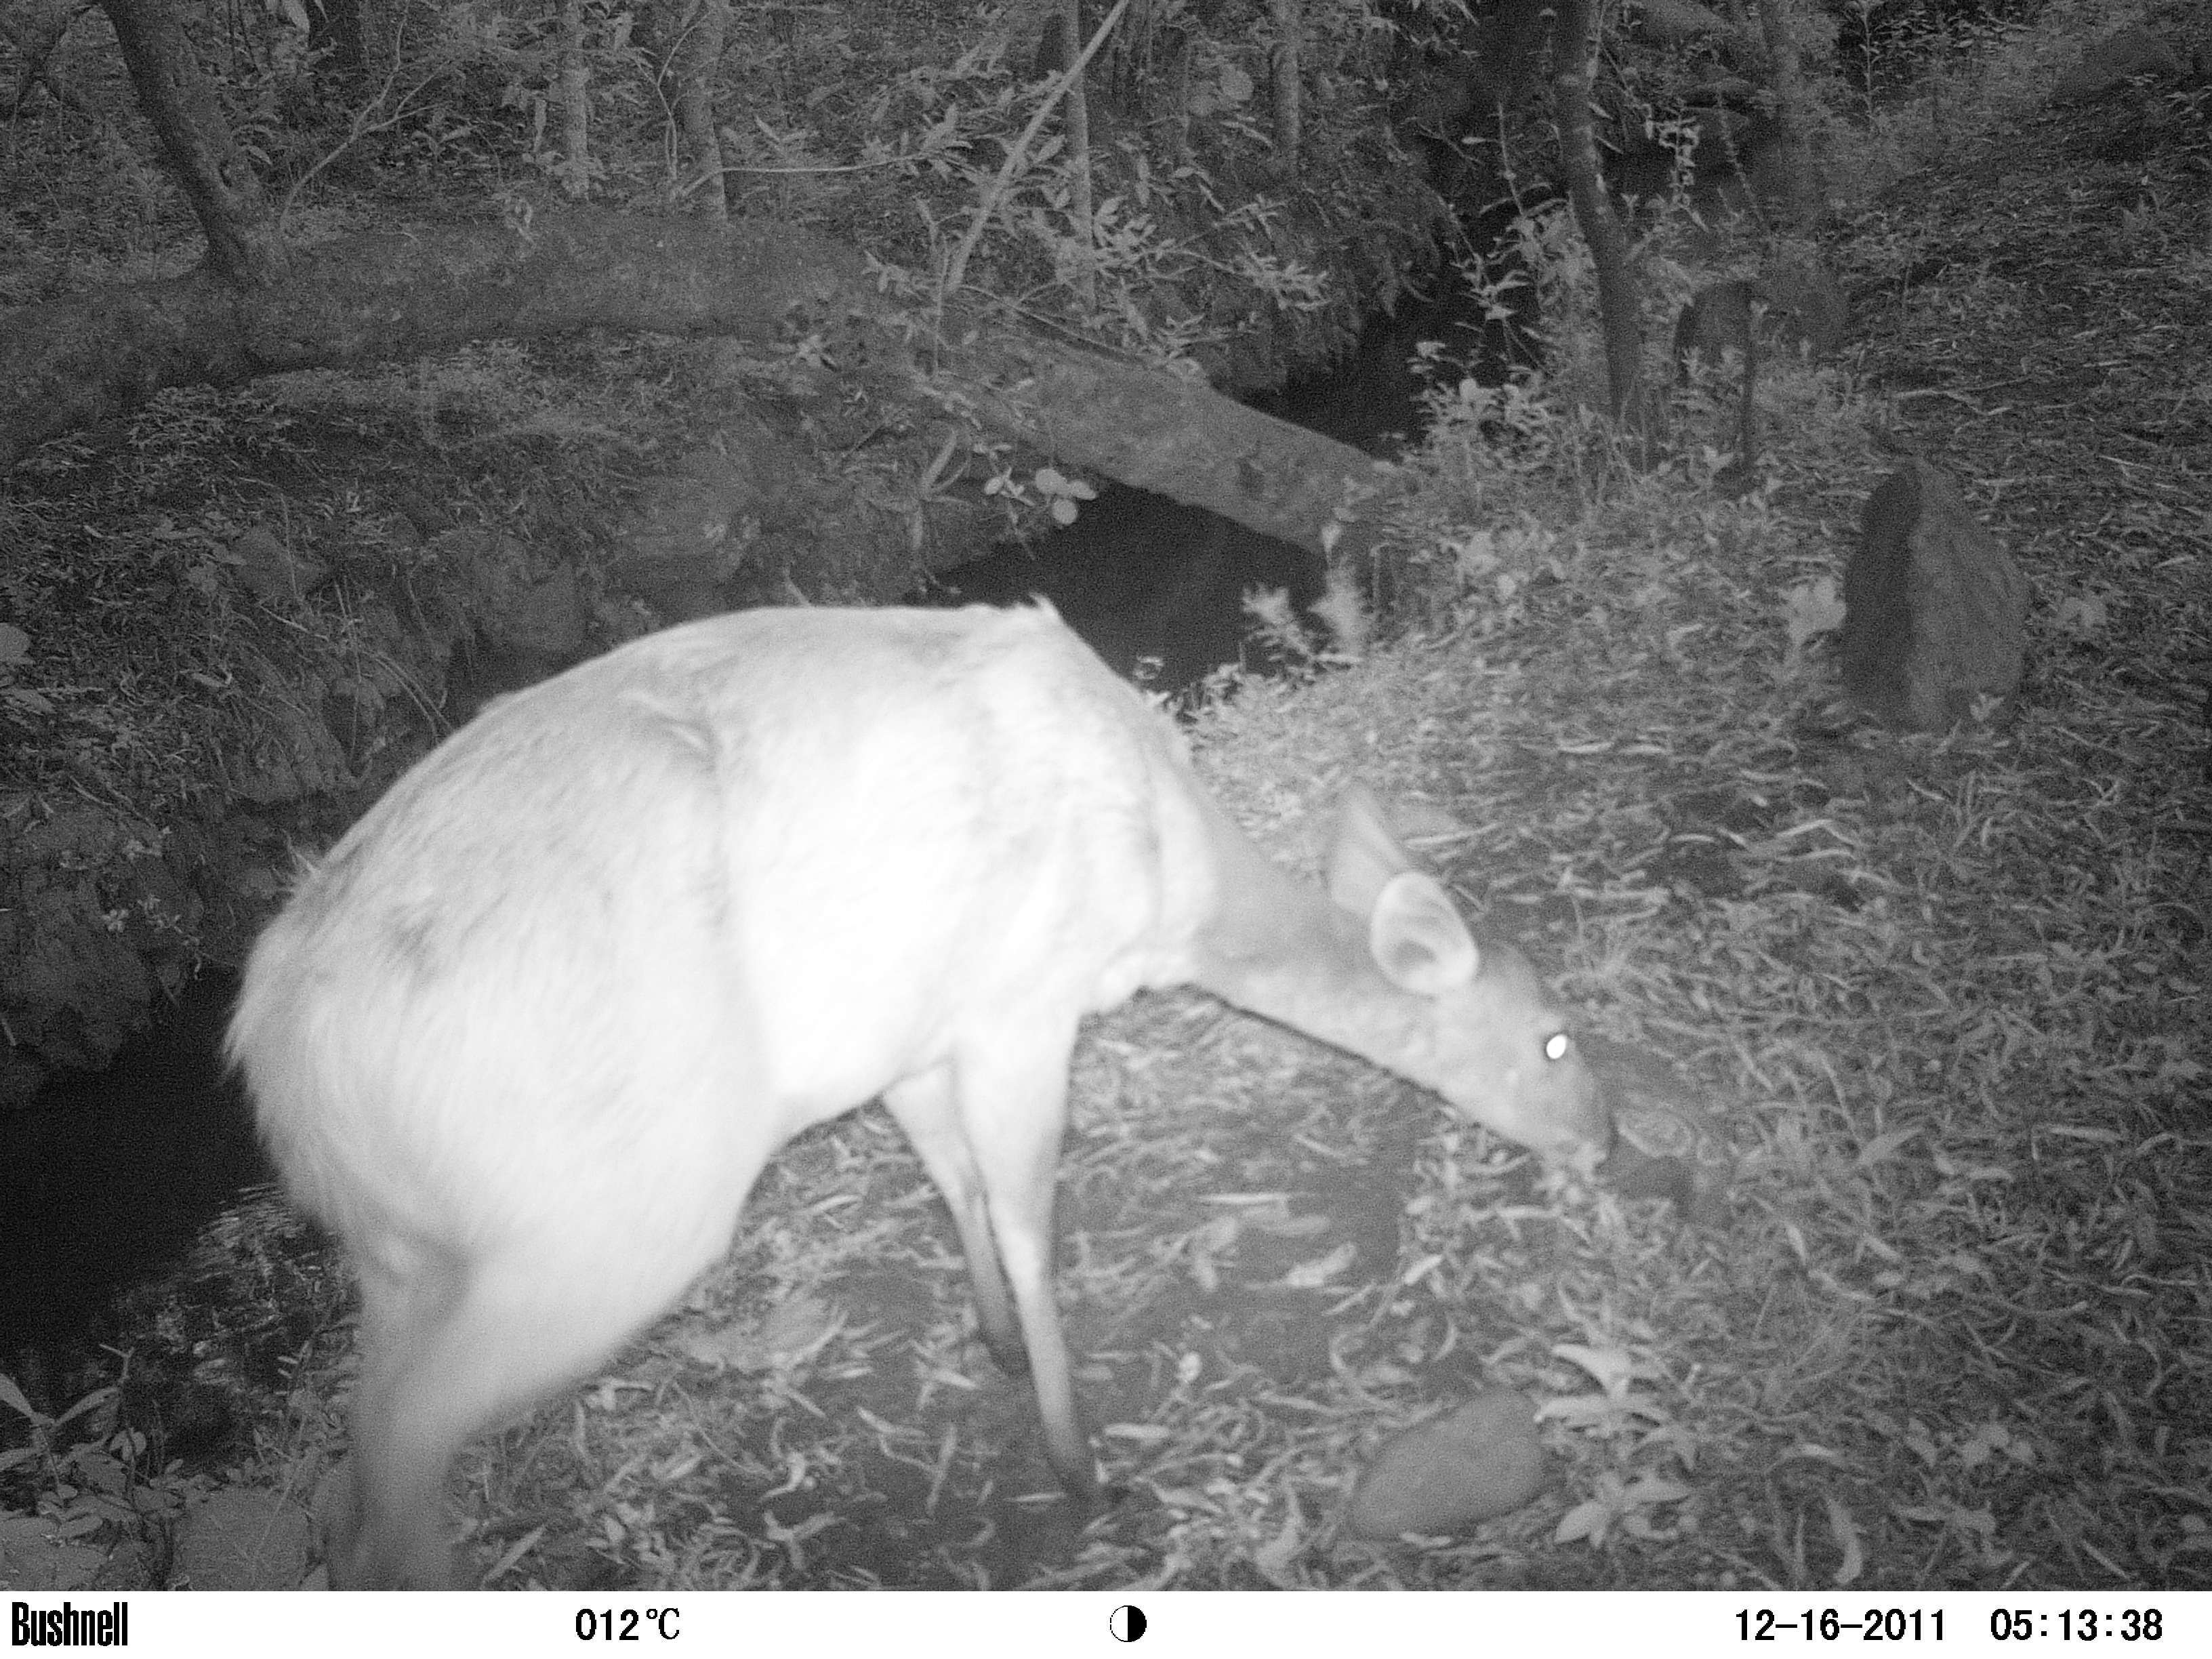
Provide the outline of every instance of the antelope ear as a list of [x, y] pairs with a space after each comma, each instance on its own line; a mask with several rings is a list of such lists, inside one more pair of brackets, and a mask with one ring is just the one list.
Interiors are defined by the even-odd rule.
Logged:
[[1435, 878], [1418, 871], [1404, 871], [1387, 881], [1378, 895], [1369, 919], [1369, 949], [1376, 967], [1392, 983], [1410, 993], [1434, 998], [1469, 983], [1480, 969], [1480, 951], [1448, 893]]
[[1327, 864], [1327, 887], [1333, 902], [1358, 916], [1371, 916], [1385, 884], [1396, 876], [1414, 867], [1413, 862], [1386, 825], [1379, 803], [1365, 787], [1355, 784], [1346, 793], [1340, 807]]

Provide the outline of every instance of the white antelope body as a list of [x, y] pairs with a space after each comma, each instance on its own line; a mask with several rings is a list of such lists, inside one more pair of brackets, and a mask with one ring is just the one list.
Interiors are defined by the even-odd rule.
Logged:
[[1054, 1182], [1078, 1021], [1145, 988], [1188, 983], [1422, 1083], [1469, 1119], [1553, 1158], [1594, 1164], [1611, 1137], [1601, 1096], [1529, 964], [1510, 947], [1474, 942], [1439, 884], [1411, 866], [1360, 791], [1345, 804], [1325, 895], [1276, 867], [1229, 822], [1190, 773], [1178, 734], [1049, 611], [779, 610], [730, 614], [641, 639], [489, 708], [404, 775], [307, 878], [253, 951], [228, 1038], [270, 1150], [297, 1200], [343, 1241], [362, 1279], [362, 1368], [352, 1408], [353, 1466], [329, 1540], [336, 1584], [441, 1585], [451, 1572], [441, 1507], [449, 1462], [465, 1441], [599, 1369], [726, 1251], [750, 1187], [781, 1144], [809, 1127], [880, 1096], [951, 1206], [994, 1354], [1032, 1373], [1054, 1468], [1077, 1495], [1097, 1491], [1052, 1289]]

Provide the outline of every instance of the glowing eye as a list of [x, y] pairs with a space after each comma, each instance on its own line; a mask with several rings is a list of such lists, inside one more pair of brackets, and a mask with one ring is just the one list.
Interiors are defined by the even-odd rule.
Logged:
[[1544, 1046], [1544, 1051], [1547, 1059], [1553, 1061], [1563, 1060], [1567, 1054], [1570, 1046], [1570, 1039], [1565, 1032], [1554, 1032], [1547, 1041]]

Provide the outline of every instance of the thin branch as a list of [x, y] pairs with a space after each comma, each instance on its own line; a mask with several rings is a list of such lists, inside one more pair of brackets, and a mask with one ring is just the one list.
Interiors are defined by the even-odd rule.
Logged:
[[391, 68], [375, 94], [350, 118], [349, 135], [312, 164], [288, 190], [278, 210], [277, 223], [280, 234], [300, 192], [317, 176], [356, 143], [370, 135], [389, 130], [406, 117], [411, 101], [451, 71], [440, 70], [419, 83], [393, 106], [391, 113], [382, 119], [370, 120], [371, 114], [383, 105], [395, 86], [403, 54], [404, 17], [399, 22], [400, 36], [394, 45]]
[[1117, 0], [1083, 51], [1054, 82], [1030, 123], [1020, 136], [976, 210], [972, 225], [946, 266], [939, 297], [957, 292], [964, 281], [964, 269], [988, 222], [1010, 187], [1012, 179], [1052, 111], [1099, 50], [1127, 8], [1130, 0]]

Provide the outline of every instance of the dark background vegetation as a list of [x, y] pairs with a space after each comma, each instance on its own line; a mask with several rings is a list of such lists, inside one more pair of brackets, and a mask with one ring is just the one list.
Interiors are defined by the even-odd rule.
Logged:
[[[1218, 392], [1261, 398], [1339, 361], [1361, 336], [1427, 431], [1354, 572], [1385, 606], [1365, 661], [1247, 683], [1194, 727], [1202, 767], [1236, 813], [1287, 859], [1310, 858], [1305, 826], [1357, 775], [1454, 812], [1471, 832], [1437, 852], [1617, 1053], [1656, 1066], [1730, 1178], [1717, 1209], [1569, 1190], [1449, 1126], [1433, 1103], [1196, 1000], [1158, 1000], [1100, 1024], [1079, 1058], [1061, 1289], [1083, 1387], [1133, 1498], [1085, 1531], [1048, 1493], [1020, 1382], [971, 1341], [950, 1231], [918, 1170], [876, 1115], [795, 1146], [762, 1185], [728, 1268], [580, 1399], [471, 1457], [466, 1542], [492, 1583], [561, 1585], [2178, 1588], [2212, 1584], [2205, 926], [2212, 31], [2191, 6], [1979, 3], [1789, 6], [1814, 117], [1819, 200], [1793, 204], [1755, 64], [1660, 9], [1603, 14], [1595, 133], [1626, 239], [1649, 398], [1626, 408], [1567, 180], [1541, 40], [1513, 7], [1309, 5], [1294, 165], [1265, 53], [1272, 14], [1237, 2], [1154, 6], [1091, 79], [1087, 165], [1058, 125], [1000, 181], [1052, 68], [1046, 7], [763, 7], [734, 12], [713, 78], [733, 232], [795, 293], [825, 270], [881, 308], [786, 307], [741, 328], [604, 296], [672, 294], [681, 251], [611, 265], [638, 222], [690, 233], [706, 212], [664, 9], [577, 9], [590, 90], [587, 154], [564, 143], [558, 9], [404, 8], [391, 79], [347, 56], [340, 12], [179, 7], [227, 130], [264, 200], [246, 277], [270, 311], [224, 334], [205, 244], [101, 12], [21, 0], [0, 11], [0, 331], [13, 365], [79, 328], [73, 362], [153, 339], [161, 304], [199, 306], [210, 368], [149, 354], [0, 480], [0, 1100], [9, 1108], [0, 1544], [18, 1583], [298, 1583], [314, 1559], [302, 1512], [336, 1443], [349, 1359], [343, 1270], [268, 1197], [233, 1207], [187, 1248], [169, 1200], [222, 1200], [253, 1168], [206, 1053], [221, 976], [279, 897], [295, 850], [322, 845], [483, 700], [652, 627], [727, 605], [937, 592], [1007, 535], [1042, 536], [1085, 469], [974, 405], [1000, 383], [975, 361], [868, 344], [942, 314], [942, 282], [979, 222], [955, 303], [993, 337], [1077, 345], [1156, 377], [1194, 363]], [[2016, 717], [1941, 734], [1890, 733], [1838, 708], [1829, 652], [1836, 584], [1869, 489], [1905, 452], [1960, 479], [2035, 587], [2030, 672]], [[1425, 1548], [1351, 1539], [1344, 1498], [1390, 1435], [1476, 1391], [1509, 1384], [1544, 1403], [1551, 1489], [1516, 1516]], [[1850, 344], [1828, 362], [1783, 362], [1761, 388], [1756, 457], [1732, 456], [1725, 374], [1678, 387], [1664, 350], [1676, 307], [1778, 251], [1819, 257], [1852, 301]], [[551, 295], [599, 327], [507, 321], [435, 349], [384, 354], [347, 331], [365, 303], [315, 251], [384, 249], [379, 279], [424, 295], [479, 268], [461, 256], [538, 228]], [[2057, 76], [2100, 35], [2145, 17], [2175, 46], [2181, 71], [2053, 104]], [[1239, 592], [1235, 536], [1139, 515], [1137, 538], [1183, 546], [1209, 579], [1139, 596], [1106, 625]], [[177, 1065], [135, 1061], [135, 1104], [66, 1079], [100, 1069], [180, 996]], [[1425, 299], [1455, 291], [1488, 326], [1445, 324], [1414, 376], [1407, 329]], [[19, 432], [79, 389], [7, 381]], [[167, 1280], [109, 1298], [125, 1235]], [[272, 356], [278, 301], [313, 367]]]

